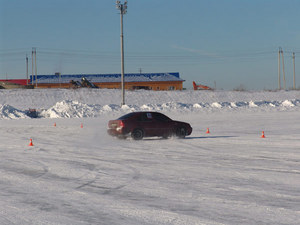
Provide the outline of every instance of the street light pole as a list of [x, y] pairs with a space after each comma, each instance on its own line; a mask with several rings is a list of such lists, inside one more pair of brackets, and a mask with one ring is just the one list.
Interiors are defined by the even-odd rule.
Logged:
[[116, 1], [116, 6], [120, 11], [120, 18], [121, 32], [120, 36], [121, 42], [121, 78], [122, 96], [122, 100], [121, 105], [125, 105], [125, 89], [124, 72], [124, 44], [123, 27], [123, 15], [126, 14], [127, 10], [127, 2], [126, 0], [123, 4], [119, 1]]

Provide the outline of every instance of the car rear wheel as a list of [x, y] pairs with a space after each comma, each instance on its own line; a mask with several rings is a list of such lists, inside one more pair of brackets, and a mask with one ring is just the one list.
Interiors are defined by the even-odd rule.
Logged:
[[172, 133], [170, 132], [165, 132], [162, 136], [163, 139], [167, 139], [172, 136]]
[[135, 140], [139, 140], [143, 139], [144, 135], [143, 131], [140, 129], [136, 129], [131, 133], [131, 137]]
[[169, 135], [165, 134], [161, 137], [164, 139], [168, 139], [169, 137]]
[[181, 138], [185, 138], [186, 134], [186, 129], [183, 127], [179, 127], [181, 128], [177, 128], [176, 133], [176, 137]]

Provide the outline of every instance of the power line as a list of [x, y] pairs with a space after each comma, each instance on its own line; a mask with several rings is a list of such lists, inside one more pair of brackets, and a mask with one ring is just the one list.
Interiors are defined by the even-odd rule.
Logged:
[[[223, 63], [232, 61], [237, 62], [251, 62], [274, 59], [276, 56], [276, 51], [270, 50], [264, 50], [262, 51], [236, 51], [218, 52], [213, 54], [197, 53], [189, 53], [191, 54], [174, 52], [170, 53], [150, 52], [127, 52], [126, 57], [126, 62], [158, 63], [176, 63], [176, 65], [185, 65], [206, 63], [213, 64]], [[78, 50], [62, 49], [38, 48], [39, 52], [39, 62], [59, 62], [75, 64], [89, 64], [93, 62], [109, 64], [114, 64], [119, 58], [119, 53], [115, 52], [103, 51]], [[6, 49], [4, 50], [0, 50], [0, 59], [3, 63], [10, 62], [14, 62], [16, 63], [23, 60], [28, 51], [24, 51], [24, 49]], [[284, 52], [289, 53], [289, 50]], [[293, 51], [296, 53], [300, 51]]]

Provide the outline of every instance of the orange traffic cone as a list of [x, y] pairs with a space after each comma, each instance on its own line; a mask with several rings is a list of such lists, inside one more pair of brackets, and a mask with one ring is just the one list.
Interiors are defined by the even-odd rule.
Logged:
[[56, 123], [54, 123], [54, 127], [56, 127]]
[[210, 132], [208, 127], [206, 133], [209, 134]]
[[83, 124], [81, 122], [81, 128], [83, 128]]
[[29, 146], [34, 146], [31, 138], [30, 141]]
[[262, 133], [261, 138], [265, 138], [265, 135], [263, 130]]

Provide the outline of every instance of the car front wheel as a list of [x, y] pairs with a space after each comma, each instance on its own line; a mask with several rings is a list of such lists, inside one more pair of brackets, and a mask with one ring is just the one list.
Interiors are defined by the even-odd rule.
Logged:
[[135, 140], [139, 140], [143, 139], [143, 137], [144, 135], [142, 130], [140, 129], [136, 129], [131, 133], [131, 137]]
[[181, 128], [177, 128], [176, 132], [176, 136], [179, 138], [185, 138], [186, 134], [186, 129], [183, 127], [179, 127]]

